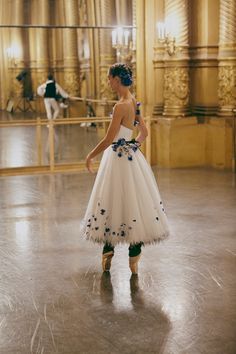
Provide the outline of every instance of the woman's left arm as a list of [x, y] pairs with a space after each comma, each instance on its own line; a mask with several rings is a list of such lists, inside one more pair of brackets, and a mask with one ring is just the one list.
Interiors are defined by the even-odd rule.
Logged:
[[111, 145], [115, 137], [119, 130], [120, 125], [123, 117], [123, 109], [122, 104], [116, 104], [113, 111], [113, 116], [105, 136], [91, 152], [87, 155], [86, 160], [86, 166], [89, 171], [92, 172], [91, 166], [92, 160], [92, 159], [100, 153], [104, 151], [107, 147]]

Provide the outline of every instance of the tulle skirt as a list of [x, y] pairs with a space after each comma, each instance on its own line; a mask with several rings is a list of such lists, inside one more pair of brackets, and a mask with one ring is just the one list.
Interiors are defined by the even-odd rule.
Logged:
[[161, 199], [155, 178], [150, 166], [140, 150], [132, 152], [132, 160], [128, 159], [127, 156], [119, 156], [110, 146], [104, 152], [90, 198], [85, 216], [81, 224], [81, 232], [83, 236], [92, 241], [100, 243], [108, 242], [113, 245], [120, 243], [125, 243], [132, 244], [142, 242], [145, 244], [151, 244], [165, 239], [169, 234], [168, 222], [162, 199]]

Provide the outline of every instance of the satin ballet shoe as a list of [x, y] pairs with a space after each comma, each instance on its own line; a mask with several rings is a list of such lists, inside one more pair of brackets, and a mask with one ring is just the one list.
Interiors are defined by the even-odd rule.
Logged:
[[134, 257], [129, 257], [129, 266], [132, 273], [133, 274], [138, 274], [138, 263], [141, 256], [141, 254], [138, 255]]
[[105, 253], [102, 255], [102, 268], [104, 272], [109, 272], [110, 270], [112, 257], [114, 256], [114, 252], [112, 251]]

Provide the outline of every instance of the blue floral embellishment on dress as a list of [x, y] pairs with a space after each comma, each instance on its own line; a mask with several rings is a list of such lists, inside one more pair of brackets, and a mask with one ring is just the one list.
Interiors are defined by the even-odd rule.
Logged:
[[[137, 102], [136, 105], [136, 116], [139, 117], [141, 113], [140, 111], [140, 107], [141, 103], [139, 102]], [[139, 119], [135, 119], [134, 122], [134, 126], [138, 126], [136, 125], [140, 124]]]
[[137, 151], [141, 144], [134, 139], [130, 140], [132, 141], [127, 141], [123, 138], [119, 138], [117, 142], [113, 142], [112, 145], [113, 145], [112, 148], [114, 152], [117, 152], [118, 157], [123, 157], [121, 156], [126, 155], [129, 161], [132, 161], [133, 159], [133, 158], [131, 153]]

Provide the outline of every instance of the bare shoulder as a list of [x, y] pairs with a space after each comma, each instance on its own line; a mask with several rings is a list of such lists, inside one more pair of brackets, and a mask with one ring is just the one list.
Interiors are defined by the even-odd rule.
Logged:
[[117, 102], [114, 107], [114, 109], [118, 109], [119, 110], [125, 107], [126, 105], [126, 103], [124, 102]]
[[123, 102], [117, 102], [114, 107], [113, 110], [113, 114], [123, 114], [121, 113], [125, 112], [126, 108], [126, 104]]

